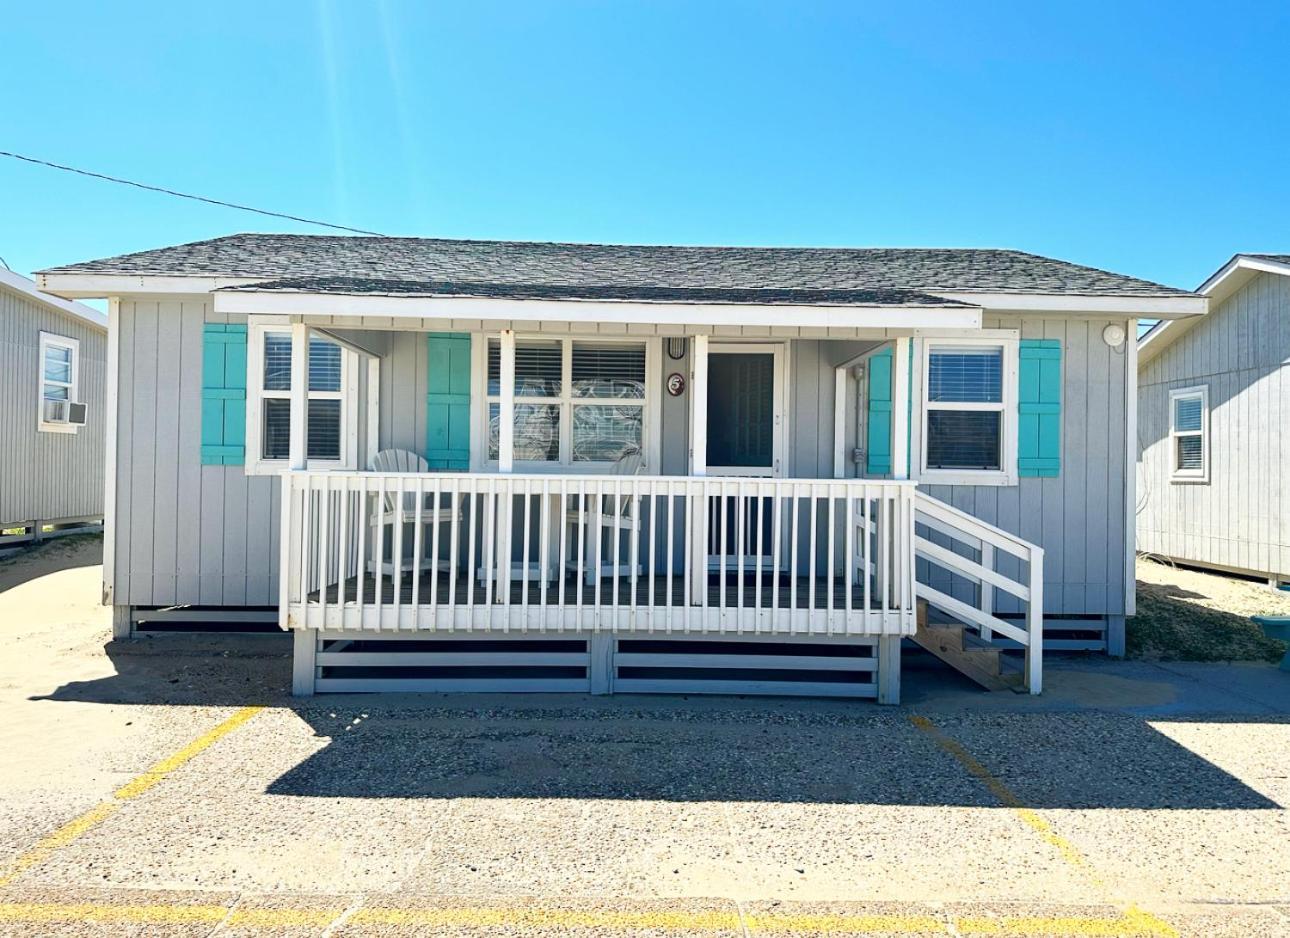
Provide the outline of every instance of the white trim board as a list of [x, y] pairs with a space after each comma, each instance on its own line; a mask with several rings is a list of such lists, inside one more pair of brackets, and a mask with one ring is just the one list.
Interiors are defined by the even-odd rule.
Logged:
[[[1198, 292], [1206, 295], [1212, 308], [1234, 293], [1259, 274], [1266, 273], [1290, 276], [1290, 265], [1238, 254], [1230, 260], [1198, 287]], [[1178, 321], [1161, 320], [1137, 342], [1139, 368], [1143, 366], [1170, 344], [1188, 332], [1202, 317], [1195, 317]]]
[[214, 309], [217, 313], [240, 314], [372, 316], [390, 318], [428, 318], [587, 323], [642, 323], [673, 325], [732, 326], [770, 326], [787, 325], [826, 328], [981, 328], [982, 309], [957, 305], [888, 307], [866, 306], [650, 303], [640, 302], [560, 300], [522, 300], [501, 298], [357, 295], [237, 291], [214, 293]]
[[0, 285], [8, 286], [45, 307], [73, 317], [106, 332], [108, 327], [108, 317], [99, 311], [85, 305], [42, 291], [37, 283], [12, 271], [0, 270]]
[[1032, 314], [1050, 312], [1064, 316], [1117, 314], [1121, 315], [1165, 319], [1203, 315], [1208, 310], [1208, 298], [1204, 296], [1135, 296], [1131, 295], [1099, 296], [1068, 294], [1040, 294], [937, 291], [936, 295], [947, 299], [974, 304], [992, 313]]
[[98, 298], [137, 294], [207, 294], [226, 286], [245, 285], [264, 281], [266, 277], [182, 276], [150, 274], [83, 274], [49, 272], [36, 274], [36, 285], [42, 290], [69, 298]]

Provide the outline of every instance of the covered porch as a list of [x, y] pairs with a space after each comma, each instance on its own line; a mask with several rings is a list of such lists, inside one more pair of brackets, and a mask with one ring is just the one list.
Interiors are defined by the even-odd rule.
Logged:
[[[240, 296], [250, 327], [249, 390], [269, 358], [255, 349], [272, 332], [289, 352], [289, 377], [281, 391], [248, 396], [248, 462], [282, 475], [280, 606], [283, 625], [297, 631], [296, 691], [363, 689], [362, 668], [375, 669], [408, 689], [503, 689], [474, 667], [517, 668], [548, 689], [628, 690], [700, 688], [731, 692], [803, 692], [899, 699], [899, 643], [919, 630], [919, 569], [932, 564], [974, 584], [970, 604], [949, 589], [940, 596], [977, 612], [976, 628], [1012, 637], [1029, 649], [1026, 682], [1039, 688], [1038, 616], [1022, 624], [993, 615], [991, 599], [997, 588], [1031, 604], [1040, 551], [1029, 544], [1010, 562], [1006, 534], [997, 556], [976, 527], [955, 550], [953, 525], [930, 517], [910, 475], [916, 338], [980, 333], [980, 311], [965, 307], [852, 313], [850, 325], [498, 320], [273, 310]], [[871, 356], [882, 353], [890, 394], [869, 403]], [[316, 373], [336, 370], [339, 404], [314, 387]], [[401, 449], [426, 460], [395, 467], [377, 457]], [[623, 676], [634, 667], [664, 669], [648, 678]], [[644, 652], [623, 642], [675, 642]]]

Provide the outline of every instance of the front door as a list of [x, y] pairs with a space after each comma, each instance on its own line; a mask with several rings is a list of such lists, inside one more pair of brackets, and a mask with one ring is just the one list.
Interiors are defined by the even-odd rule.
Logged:
[[775, 344], [713, 344], [708, 356], [707, 447], [707, 473], [712, 475], [779, 477], [782, 473], [783, 381], [783, 346]]
[[[714, 476], [777, 477], [783, 473], [782, 437], [783, 431], [783, 344], [713, 344], [708, 354], [707, 473]], [[727, 571], [765, 569], [773, 550], [771, 530], [771, 500], [759, 498], [712, 497], [709, 506], [708, 543], [711, 566], [720, 566], [721, 557], [725, 557]]]

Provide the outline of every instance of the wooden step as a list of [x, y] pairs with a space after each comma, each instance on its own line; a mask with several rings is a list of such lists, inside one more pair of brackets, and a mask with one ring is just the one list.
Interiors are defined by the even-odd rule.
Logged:
[[913, 638], [916, 643], [987, 690], [995, 691], [1013, 689], [1020, 685], [1021, 673], [1003, 670], [999, 649], [991, 646], [960, 624], [927, 624], [926, 603], [920, 600], [918, 611], [918, 628]]

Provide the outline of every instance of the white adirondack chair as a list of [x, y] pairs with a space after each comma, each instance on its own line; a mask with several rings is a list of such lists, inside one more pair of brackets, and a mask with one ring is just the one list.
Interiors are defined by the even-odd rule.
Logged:
[[[595, 585], [599, 577], [616, 572], [630, 575], [630, 567], [618, 566], [618, 544], [621, 530], [631, 531], [630, 537], [639, 537], [640, 523], [634, 499], [626, 493], [616, 498], [582, 496], [586, 503], [586, 512], [573, 509], [567, 511], [565, 521], [570, 530], [570, 543], [578, 532], [581, 558], [567, 562], [567, 568], [584, 574], [588, 585]], [[640, 474], [644, 467], [644, 455], [638, 447], [630, 446], [624, 450], [611, 469], [611, 475], [627, 477]], [[606, 565], [602, 546], [607, 539], [610, 546], [610, 555]], [[585, 525], [585, 530], [578, 530]]]
[[[397, 492], [386, 492], [380, 512], [375, 505], [369, 519], [373, 543], [388, 530], [392, 533], [383, 551], [382, 574], [393, 574], [395, 567], [392, 556], [395, 540], [393, 533], [397, 524], [416, 523], [416, 492], [404, 492], [401, 505]], [[460, 505], [455, 509], [441, 503], [436, 505], [434, 495], [426, 495], [421, 509], [422, 547], [423, 556], [412, 556], [407, 550], [414, 542], [409, 534], [404, 535], [404, 554], [398, 567], [400, 573], [412, 570], [419, 572], [427, 566], [427, 559], [423, 554], [432, 548], [433, 526], [461, 517]], [[377, 453], [372, 462], [372, 471], [379, 473], [428, 473], [430, 467], [425, 459], [413, 452], [388, 448]], [[450, 560], [434, 558], [436, 568], [442, 570], [451, 569]], [[375, 546], [372, 547], [368, 567], [370, 571], [375, 569]], [[441, 542], [447, 542], [441, 531]]]

